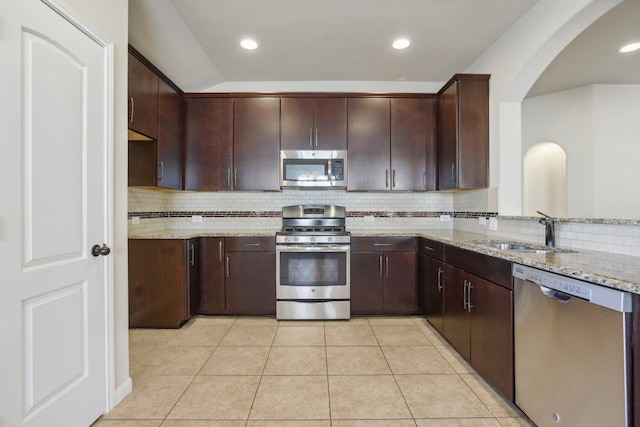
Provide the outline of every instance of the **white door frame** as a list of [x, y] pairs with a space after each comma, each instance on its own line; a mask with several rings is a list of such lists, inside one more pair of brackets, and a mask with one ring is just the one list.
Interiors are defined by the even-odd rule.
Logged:
[[[70, 7], [62, 0], [40, 0], [45, 4], [81, 31], [99, 45], [103, 50], [106, 64], [105, 77], [107, 81], [105, 85], [106, 89], [105, 98], [106, 102], [105, 133], [104, 137], [106, 147], [103, 157], [105, 164], [104, 170], [105, 196], [104, 205], [106, 210], [104, 227], [107, 245], [114, 247], [114, 225], [113, 205], [114, 201], [113, 176], [114, 165], [113, 158], [114, 136], [114, 43], [96, 27]], [[103, 257], [105, 264], [105, 275], [104, 279], [105, 287], [105, 339], [106, 362], [105, 383], [107, 388], [104, 409], [105, 413], [111, 411], [115, 405], [114, 326], [114, 285], [113, 281], [114, 273], [113, 256]]]

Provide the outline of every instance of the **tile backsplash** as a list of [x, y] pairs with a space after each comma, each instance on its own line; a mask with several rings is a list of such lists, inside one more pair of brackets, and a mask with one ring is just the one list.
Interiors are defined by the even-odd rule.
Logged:
[[[282, 206], [298, 204], [332, 204], [345, 206], [348, 214], [347, 229], [356, 232], [377, 231], [394, 232], [442, 229], [450, 229], [484, 234], [487, 239], [510, 239], [544, 244], [544, 227], [533, 218], [498, 217], [498, 230], [490, 231], [488, 223], [480, 226], [478, 218], [496, 216], [497, 204], [497, 188], [461, 192], [393, 193], [355, 193], [343, 191], [315, 191], [287, 190], [280, 192], [188, 192], [131, 187], [129, 191], [129, 231], [136, 233], [169, 230], [188, 230], [193, 229], [237, 231], [277, 231], [281, 225], [280, 213]], [[609, 224], [562, 220], [556, 223], [556, 242], [558, 246], [640, 256], [640, 224]], [[451, 221], [441, 221], [440, 215], [450, 215]], [[373, 216], [373, 222], [366, 222], [365, 216]], [[192, 215], [199, 217], [200, 222], [193, 222]]]

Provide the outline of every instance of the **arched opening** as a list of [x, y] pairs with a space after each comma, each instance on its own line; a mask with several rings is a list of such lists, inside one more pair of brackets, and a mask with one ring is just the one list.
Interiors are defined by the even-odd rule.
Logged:
[[557, 144], [552, 142], [539, 142], [529, 149], [524, 157], [523, 172], [523, 215], [528, 216], [537, 216], [536, 210], [555, 217], [566, 217], [567, 209], [567, 160], [565, 150]]

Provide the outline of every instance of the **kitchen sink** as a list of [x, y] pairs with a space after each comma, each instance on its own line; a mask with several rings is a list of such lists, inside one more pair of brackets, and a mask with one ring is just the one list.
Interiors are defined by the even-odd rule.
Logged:
[[510, 251], [524, 253], [576, 253], [576, 251], [572, 250], [525, 243], [506, 241], [473, 241], [471, 242], [483, 247], [490, 248], [502, 251]]

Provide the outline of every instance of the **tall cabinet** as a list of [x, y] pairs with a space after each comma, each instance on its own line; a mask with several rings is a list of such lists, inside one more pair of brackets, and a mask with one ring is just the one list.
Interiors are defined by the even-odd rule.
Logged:
[[471, 75], [457, 74], [438, 92], [438, 149], [439, 183], [439, 190], [486, 188], [489, 184], [489, 108], [488, 104], [489, 90], [489, 75]]

